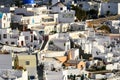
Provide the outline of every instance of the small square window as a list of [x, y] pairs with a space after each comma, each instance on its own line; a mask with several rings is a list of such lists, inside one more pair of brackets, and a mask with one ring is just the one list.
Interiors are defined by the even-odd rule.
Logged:
[[8, 41], [4, 42], [8, 45], [9, 44]]
[[25, 40], [28, 40], [29, 37], [27, 36], [25, 36]]
[[26, 61], [26, 65], [30, 65], [30, 61]]
[[79, 7], [82, 8], [83, 6], [84, 5], [80, 4]]
[[14, 43], [16, 42], [11, 42], [12, 45], [16, 44]]
[[110, 8], [110, 6], [107, 7]]
[[3, 38], [7, 38], [7, 34], [3, 34]]
[[60, 10], [63, 10], [63, 8], [60, 8]]

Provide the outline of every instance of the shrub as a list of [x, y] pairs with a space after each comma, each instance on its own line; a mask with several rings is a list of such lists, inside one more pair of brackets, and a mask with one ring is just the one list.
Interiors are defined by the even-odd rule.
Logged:
[[111, 30], [107, 25], [103, 25], [99, 28], [97, 29], [102, 30], [104, 30], [109, 33], [111, 32]]
[[54, 44], [52, 40], [51, 42], [50, 40], [49, 45], [53, 45]]

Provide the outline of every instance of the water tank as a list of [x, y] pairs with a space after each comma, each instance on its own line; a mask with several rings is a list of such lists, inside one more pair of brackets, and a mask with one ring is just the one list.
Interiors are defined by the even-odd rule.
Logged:
[[34, 4], [34, 0], [23, 0], [23, 4]]

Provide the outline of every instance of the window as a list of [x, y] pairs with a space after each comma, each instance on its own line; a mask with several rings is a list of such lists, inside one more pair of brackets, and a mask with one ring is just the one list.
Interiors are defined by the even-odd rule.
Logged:
[[60, 10], [63, 10], [63, 8], [60, 8]]
[[4, 24], [4, 29], [5, 27], [5, 22]]
[[12, 42], [11, 42], [12, 45], [16, 43]]
[[0, 41], [1, 39], [1, 33], [0, 35]]
[[63, 18], [73, 18], [74, 17], [73, 14], [63, 14]]
[[30, 76], [30, 79], [35, 79], [35, 76]]
[[84, 5], [80, 4], [79, 7], [82, 8], [83, 6]]
[[29, 37], [27, 36], [25, 36], [25, 40], [28, 40]]
[[97, 6], [94, 6], [94, 8], [97, 8]]
[[26, 65], [30, 65], [30, 61], [26, 61]]
[[30, 31], [30, 34], [33, 34], [33, 31]]
[[7, 34], [3, 34], [3, 38], [7, 38]]
[[29, 24], [30, 20], [27, 20], [27, 24]]
[[110, 8], [110, 6], [107, 7]]
[[31, 42], [33, 42], [33, 35], [31, 35]]
[[7, 40], [5, 43], [7, 46], [9, 44]]
[[6, 20], [6, 16], [4, 16], [4, 20]]
[[34, 40], [37, 40], [37, 38], [34, 34]]

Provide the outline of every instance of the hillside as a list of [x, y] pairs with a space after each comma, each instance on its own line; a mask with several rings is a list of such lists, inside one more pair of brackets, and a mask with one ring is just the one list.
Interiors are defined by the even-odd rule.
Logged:
[[91, 27], [94, 25], [94, 26], [98, 26], [102, 24], [100, 23], [102, 23], [109, 20], [116, 20], [120, 19], [120, 15], [115, 15], [117, 16], [111, 16], [103, 18], [95, 19], [91, 21], [89, 21], [87, 22], [90, 28]]

